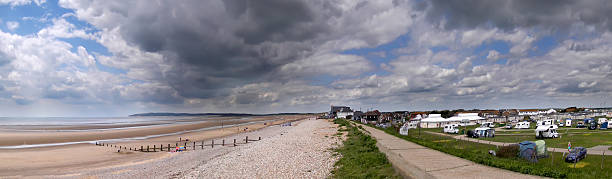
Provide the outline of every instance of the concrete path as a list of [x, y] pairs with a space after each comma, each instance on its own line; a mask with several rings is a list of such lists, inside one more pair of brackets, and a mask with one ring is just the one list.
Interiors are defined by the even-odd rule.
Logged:
[[384, 153], [396, 169], [406, 178], [505, 178], [541, 178], [541, 177], [523, 174], [506, 170], [481, 165], [473, 162], [422, 146], [388, 134], [382, 131], [367, 126], [361, 125], [369, 134], [377, 140], [377, 145], [380, 151]]
[[[428, 131], [424, 131], [427, 133], [443, 136], [447, 136], [452, 137], [456, 139], [461, 140], [472, 142], [476, 142], [478, 143], [494, 145], [499, 146], [505, 146], [514, 144], [518, 144], [516, 143], [509, 143], [490, 141], [477, 139], [475, 138], [470, 138], [463, 135], [453, 135], [447, 134]], [[587, 154], [594, 155], [601, 155], [603, 154], [607, 156], [611, 156], [612, 155], [612, 151], [609, 151], [608, 148], [600, 147], [594, 147], [592, 148], [587, 148]], [[553, 152], [562, 152], [567, 151], [567, 148], [555, 148], [547, 147], [547, 150]]]

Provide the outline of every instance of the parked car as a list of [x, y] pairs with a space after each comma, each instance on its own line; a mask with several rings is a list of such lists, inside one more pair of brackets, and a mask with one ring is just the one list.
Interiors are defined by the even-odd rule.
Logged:
[[584, 128], [587, 126], [585, 126], [583, 121], [578, 121], [576, 125], [577, 128]]
[[587, 149], [583, 147], [577, 147], [575, 148], [570, 150], [570, 153], [566, 156], [565, 161], [571, 163], [578, 162], [586, 157], [587, 151]]
[[508, 124], [503, 128], [508, 129], [512, 129], [513, 127], [513, 125], [512, 124]]
[[596, 121], [592, 120], [587, 124], [589, 124], [588, 128], [589, 130], [593, 130], [597, 129], [598, 125]]
[[466, 134], [467, 136], [468, 137], [473, 138], [477, 138], [480, 136], [473, 130], [468, 130]]

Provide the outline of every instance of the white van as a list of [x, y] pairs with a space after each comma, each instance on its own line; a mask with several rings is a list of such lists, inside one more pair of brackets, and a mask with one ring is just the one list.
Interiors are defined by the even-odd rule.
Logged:
[[542, 126], [538, 126], [535, 131], [537, 140], [538, 139], [541, 138], [558, 138], [559, 136], [558, 131], [557, 133], [558, 126], [556, 125], [540, 125]]
[[452, 133], [457, 134], [459, 133], [458, 124], [447, 124], [449, 125], [445, 125], [443, 131], [445, 133]]
[[515, 127], [517, 129], [529, 129], [530, 127], [530, 123], [528, 122], [518, 122]]

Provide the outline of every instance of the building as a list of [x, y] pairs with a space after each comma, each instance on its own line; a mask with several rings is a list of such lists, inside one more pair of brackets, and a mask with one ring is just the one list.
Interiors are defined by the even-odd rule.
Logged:
[[376, 124], [380, 118], [381, 114], [382, 113], [377, 110], [373, 110], [375, 111], [369, 111], [365, 113], [365, 120], [361, 120], [364, 121], [367, 123], [371, 123]]
[[361, 111], [354, 111], [352, 118], [352, 120], [361, 121], [361, 120], [364, 115], [365, 114]]
[[351, 119], [353, 115], [353, 111], [349, 108], [350, 109], [342, 108], [340, 110], [336, 112], [335, 118], [337, 119], [338, 118]]
[[351, 111], [351, 112], [353, 111], [349, 108], [351, 107], [343, 106], [333, 106], [332, 104], [331, 108], [330, 113], [329, 112], [331, 118], [336, 118], [337, 116], [337, 112], [340, 111]]
[[521, 109], [520, 111], [519, 109], [518, 115], [521, 116], [532, 116], [537, 115], [539, 114], [539, 110], [537, 109]]

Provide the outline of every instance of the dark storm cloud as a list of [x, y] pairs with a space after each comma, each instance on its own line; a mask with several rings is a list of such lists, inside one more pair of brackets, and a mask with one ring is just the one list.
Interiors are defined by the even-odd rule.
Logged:
[[593, 25], [600, 29], [608, 30], [612, 29], [612, 19], [609, 18], [612, 13], [612, 4], [605, 0], [578, 1], [570, 0], [519, 0], [509, 1], [472, 0], [462, 1], [431, 0], [429, 4], [422, 7], [428, 9], [427, 15], [430, 20], [447, 28], [471, 28], [479, 26], [483, 26], [487, 27], [494, 26], [502, 29], [509, 30], [519, 27], [531, 27], [540, 26], [546, 28], [556, 28], [556, 30], [564, 30], [574, 23], [583, 23], [587, 25]]
[[211, 1], [184, 1], [179, 4], [171, 2], [161, 2], [167, 4], [160, 4], [150, 3], [152, 7], [136, 9], [129, 13], [128, 22], [124, 23], [121, 29], [124, 36], [130, 42], [138, 46], [145, 51], [161, 53], [171, 64], [171, 69], [164, 74], [164, 78], [185, 97], [205, 97], [218, 96], [224, 92], [215, 89], [233, 87], [245, 81], [253, 81], [275, 70], [280, 66], [299, 59], [300, 56], [307, 55], [314, 48], [310, 41], [319, 35], [328, 31], [328, 27], [312, 6], [302, 1], [286, 0], [260, 0], [256, 1], [238, 0], [223, 1], [222, 8]]

